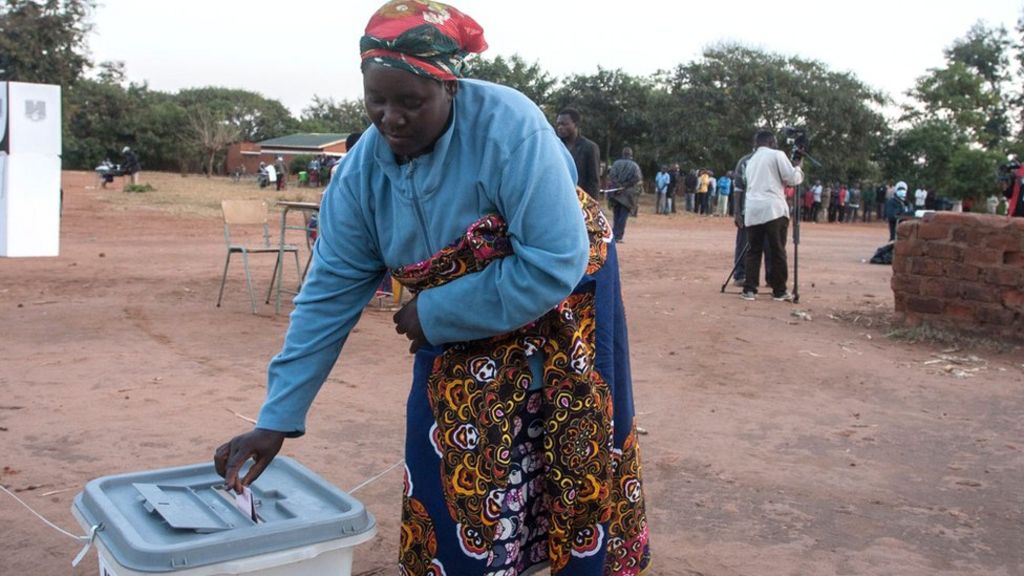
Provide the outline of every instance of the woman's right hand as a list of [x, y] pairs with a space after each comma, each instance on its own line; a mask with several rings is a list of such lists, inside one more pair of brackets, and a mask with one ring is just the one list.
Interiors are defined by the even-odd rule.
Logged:
[[[215, 469], [225, 480], [225, 486], [240, 494], [244, 486], [249, 485], [258, 478], [281, 449], [286, 433], [257, 428], [249, 432], [239, 435], [217, 448], [214, 458]], [[243, 478], [239, 479], [239, 474], [243, 466], [251, 457], [254, 462]]]

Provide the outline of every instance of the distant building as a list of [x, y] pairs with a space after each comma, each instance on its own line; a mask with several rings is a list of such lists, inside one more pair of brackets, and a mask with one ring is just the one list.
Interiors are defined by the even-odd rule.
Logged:
[[333, 133], [299, 133], [258, 142], [239, 142], [229, 146], [225, 163], [226, 173], [232, 173], [237, 169], [244, 166], [244, 173], [255, 174], [258, 170], [260, 162], [273, 163], [278, 156], [283, 157], [286, 166], [290, 166], [292, 159], [297, 156], [315, 156], [322, 155], [341, 157], [347, 152], [345, 144], [347, 134]]

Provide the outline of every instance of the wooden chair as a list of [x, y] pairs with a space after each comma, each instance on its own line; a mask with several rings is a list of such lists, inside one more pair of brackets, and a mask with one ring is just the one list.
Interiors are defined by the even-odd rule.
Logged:
[[[224, 224], [224, 235], [227, 251], [224, 269], [217, 304], [220, 307], [232, 254], [241, 253], [253, 314], [257, 314], [256, 304], [248, 258], [250, 254], [258, 254], [262, 253], [275, 255], [275, 264], [272, 278], [276, 279], [278, 266], [282, 265], [284, 254], [291, 251], [294, 255], [297, 272], [301, 277], [301, 267], [299, 262], [298, 247], [291, 244], [271, 243], [267, 204], [261, 200], [225, 200], [221, 202]], [[260, 240], [259, 228], [263, 234]]]

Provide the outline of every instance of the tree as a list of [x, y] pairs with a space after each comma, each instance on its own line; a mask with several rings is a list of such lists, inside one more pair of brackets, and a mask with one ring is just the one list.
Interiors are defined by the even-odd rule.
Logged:
[[62, 161], [66, 168], [91, 169], [105, 159], [116, 160], [121, 146], [133, 143], [132, 102], [125, 89], [119, 84], [88, 79], [82, 79], [64, 91], [62, 111], [63, 117], [63, 146]]
[[952, 173], [952, 158], [956, 150], [964, 147], [965, 142], [950, 123], [941, 120], [933, 119], [919, 122], [914, 125], [895, 134], [891, 143], [887, 146], [883, 160], [883, 171], [893, 180], [905, 180], [913, 187], [923, 187], [933, 192], [944, 191], [948, 188]]
[[950, 178], [948, 187], [946, 191], [950, 196], [961, 199], [974, 198], [985, 198], [999, 191], [997, 184], [997, 168], [1002, 158], [1000, 153], [965, 146], [954, 150], [950, 163]]
[[764, 52], [737, 44], [722, 44], [705, 50], [702, 59], [655, 75], [655, 82], [660, 95], [652, 114], [655, 122], [652, 139], [659, 142], [658, 148], [671, 156], [683, 157], [695, 167], [710, 167], [717, 170], [731, 169], [740, 157], [750, 151], [755, 130], [764, 128], [776, 131], [787, 125], [804, 127], [812, 140], [812, 155], [823, 163], [822, 176], [844, 180], [855, 180], [871, 175], [873, 156], [880, 147], [886, 131], [884, 119], [878, 110], [885, 98], [849, 74], [830, 71], [821, 63]]
[[0, 5], [0, 80], [30, 82], [61, 85], [65, 87], [73, 85], [90, 65], [87, 55], [86, 39], [92, 28], [88, 18], [96, 3], [90, 0], [6, 0], [5, 5]]
[[366, 114], [364, 104], [360, 99], [336, 101], [331, 98], [322, 98], [314, 95], [312, 103], [303, 110], [300, 120], [299, 128], [303, 131], [317, 133], [343, 133], [362, 132], [371, 124]]
[[636, 160], [643, 166], [649, 166], [657, 160], [646, 147], [650, 128], [648, 110], [653, 90], [653, 84], [647, 79], [630, 75], [621, 70], [606, 70], [599, 67], [595, 75], [571, 75], [564, 80], [562, 86], [552, 94], [551, 101], [555, 111], [567, 107], [573, 107], [580, 111], [583, 117], [583, 131], [603, 149], [603, 155], [606, 160], [617, 158], [620, 150], [626, 146], [633, 146]]
[[1001, 147], [1009, 133], [1008, 109], [1004, 86], [1008, 79], [1010, 41], [1005, 27], [990, 29], [978, 22], [970, 29], [965, 37], [956, 41], [945, 53], [947, 63], [943, 68], [932, 69], [918, 80], [910, 94], [921, 106], [907, 110], [907, 118], [913, 120], [923, 118], [945, 120], [969, 140], [991, 150]]
[[195, 107], [188, 110], [186, 118], [188, 122], [190, 142], [203, 153], [206, 161], [206, 177], [212, 176], [216, 156], [230, 144], [237, 141], [240, 133], [238, 127], [224, 117], [211, 109], [203, 107]]
[[469, 77], [484, 80], [511, 87], [523, 93], [539, 106], [543, 108], [548, 104], [548, 99], [558, 81], [541, 68], [538, 62], [527, 64], [517, 53], [507, 59], [499, 55], [492, 60], [482, 58], [474, 62], [468, 74]]
[[288, 134], [296, 130], [298, 123], [278, 100], [268, 99], [257, 93], [245, 90], [220, 87], [204, 87], [187, 89], [179, 91], [176, 98], [179, 105], [190, 111], [201, 107], [213, 112], [215, 116], [235, 126], [239, 132], [239, 138], [246, 141], [260, 141]]
[[886, 152], [886, 170], [900, 170], [931, 191], [963, 199], [990, 194], [997, 166], [1013, 146], [1010, 136], [1011, 106], [1021, 106], [1021, 100], [1009, 97], [1011, 43], [1004, 27], [991, 29], [979, 22], [945, 51], [946, 62], [944, 67], [932, 69], [918, 80], [910, 93], [916, 104], [906, 107], [904, 119], [911, 126], [899, 132]]

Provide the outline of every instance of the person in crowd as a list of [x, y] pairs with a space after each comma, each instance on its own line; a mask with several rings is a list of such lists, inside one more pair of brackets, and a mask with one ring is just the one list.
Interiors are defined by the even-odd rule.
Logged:
[[685, 179], [684, 177], [686, 210], [687, 212], [696, 213], [696, 192], [699, 185], [699, 172], [695, 169], [687, 172]]
[[277, 189], [277, 181], [279, 177], [276, 167], [273, 163], [268, 164], [261, 162], [261, 169], [266, 175], [265, 181], [267, 186], [273, 186]]
[[467, 57], [486, 48], [482, 27], [456, 8], [437, 2], [398, 0], [387, 3], [372, 16], [360, 41], [365, 106], [372, 124], [332, 178], [322, 202], [320, 230], [309, 275], [295, 301], [284, 345], [269, 367], [267, 395], [254, 430], [235, 437], [215, 450], [214, 463], [229, 489], [239, 491], [262, 474], [287, 439], [305, 434], [306, 414], [386, 269], [415, 294], [394, 316], [397, 332], [408, 339], [414, 358], [412, 390], [408, 396], [399, 573], [470, 576], [534, 573], [547, 565], [551, 573], [582, 576], [633, 575], [648, 572], [650, 559], [630, 386], [626, 332], [618, 275], [616, 248], [598, 204], [577, 186], [574, 161], [538, 107], [512, 88], [462, 78]]
[[677, 192], [682, 182], [680, 175], [680, 167], [678, 163], [674, 163], [669, 171], [670, 179], [667, 194], [668, 205], [670, 213], [676, 213], [676, 200]]
[[628, 218], [638, 208], [639, 186], [642, 180], [642, 173], [638, 164], [634, 161], [632, 148], [626, 146], [622, 151], [622, 157], [615, 161], [609, 170], [609, 178], [611, 190], [608, 194], [609, 204], [613, 211], [613, 226], [614, 240], [618, 243], [624, 242], [624, 235]]
[[810, 216], [810, 222], [819, 222], [819, 218], [822, 210], [823, 188], [820, 180], [815, 182], [814, 186], [811, 188], [812, 198], [812, 204]]
[[915, 190], [913, 198], [913, 203], [915, 210], [924, 210], [927, 206], [929, 193], [924, 187], [920, 187]]
[[767, 280], [772, 289], [772, 299], [779, 301], [792, 301], [793, 295], [787, 290], [788, 266], [786, 251], [786, 236], [788, 231], [789, 213], [785, 198], [784, 186], [797, 186], [804, 180], [799, 159], [791, 161], [785, 153], [776, 149], [777, 141], [772, 131], [762, 130], [755, 135], [756, 150], [747, 163], [745, 172], [746, 182], [744, 219], [749, 245], [746, 257], [746, 280], [741, 297], [746, 300], [756, 300], [758, 278], [765, 241], [770, 245], [772, 264]]
[[895, 186], [893, 196], [886, 201], [885, 212], [885, 216], [889, 225], [889, 242], [894, 242], [896, 239], [896, 229], [899, 222], [914, 213], [914, 207], [907, 202], [907, 184], [900, 180]]
[[560, 111], [556, 118], [555, 130], [558, 136], [569, 151], [574, 161], [578, 176], [578, 185], [589, 195], [594, 199], [598, 199], [600, 188], [599, 170], [600, 152], [597, 144], [582, 135], [579, 128], [582, 116], [577, 109], [569, 107]]
[[849, 187], [847, 192], [846, 213], [846, 222], [851, 223], [856, 222], [860, 209], [861, 197], [861, 193], [859, 185], [855, 184]]
[[671, 179], [667, 165], [661, 165], [661, 166], [655, 177], [656, 207], [656, 214], [668, 214], [667, 206], [668, 194], [668, 189]]
[[728, 171], [718, 179], [717, 184], [718, 202], [716, 206], [718, 215], [723, 217], [727, 215], [730, 201], [730, 197], [732, 186], [733, 171]]
[[717, 180], [715, 177], [713, 172], [709, 170], [708, 172], [708, 192], [704, 200], [707, 203], [703, 210], [705, 215], [713, 215], [717, 201]]
[[710, 177], [707, 170], [700, 170], [698, 173], [698, 179], [695, 197], [695, 213], [700, 214], [706, 214], [707, 196], [710, 186]]
[[885, 211], [885, 204], [889, 196], [888, 191], [889, 186], [884, 183], [880, 183], [876, 188], [874, 192], [875, 198], [875, 203], [876, 219], [880, 221], [885, 218], [884, 209]]
[[862, 213], [861, 217], [862, 221], [866, 223], [871, 221], [871, 218], [875, 211], [875, 205], [874, 205], [876, 197], [875, 193], [869, 187], [861, 191], [861, 209]]
[[277, 156], [274, 163], [274, 167], [277, 175], [276, 182], [276, 190], [280, 191], [286, 188], [287, 170], [283, 156]]
[[836, 222], [837, 218], [837, 213], [840, 208], [840, 187], [838, 183], [833, 182], [830, 189], [829, 194], [827, 217], [827, 221], [830, 223]]
[[138, 185], [139, 181], [139, 175], [141, 171], [141, 163], [137, 153], [126, 145], [122, 150], [122, 162], [121, 169], [123, 174], [128, 174], [132, 185]]

